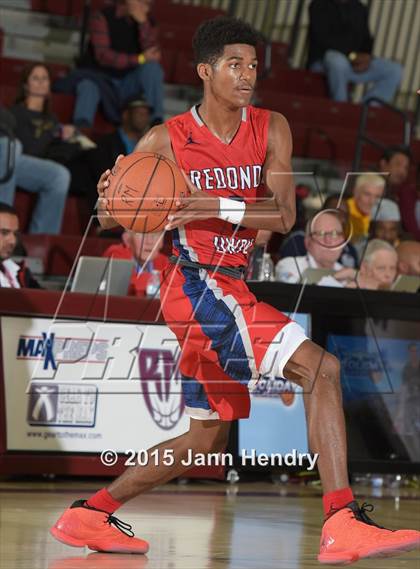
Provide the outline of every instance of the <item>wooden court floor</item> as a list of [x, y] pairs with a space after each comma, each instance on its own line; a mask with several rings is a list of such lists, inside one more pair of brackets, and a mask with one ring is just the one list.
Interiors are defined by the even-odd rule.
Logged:
[[[134, 500], [118, 511], [117, 516], [133, 525], [136, 534], [151, 542], [151, 549], [147, 556], [93, 553], [89, 550], [68, 547], [55, 541], [47, 531], [68, 504], [76, 499], [87, 497], [103, 484], [96, 481], [16, 482], [0, 481], [0, 569], [180, 569], [303, 569], [322, 566], [316, 562], [321, 524], [321, 505], [319, 489], [296, 486], [288, 486], [260, 483], [230, 485], [221, 483], [193, 483], [185, 485], [169, 484]], [[418, 490], [384, 490], [382, 496], [369, 499], [375, 506], [374, 519], [381, 525], [392, 528], [405, 527], [420, 529], [420, 494]], [[403, 568], [420, 569], [420, 552], [416, 551], [393, 558], [365, 560], [353, 565], [358, 568], [385, 569]], [[370, 489], [355, 489], [361, 500], [369, 496]]]

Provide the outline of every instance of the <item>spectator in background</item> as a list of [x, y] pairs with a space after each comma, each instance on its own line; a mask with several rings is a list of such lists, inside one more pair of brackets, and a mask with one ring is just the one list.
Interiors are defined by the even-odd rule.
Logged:
[[389, 146], [384, 152], [379, 164], [381, 172], [387, 172], [386, 181], [386, 190], [385, 195], [398, 203], [400, 209], [403, 229], [416, 239], [420, 241], [420, 189], [414, 184], [407, 184], [410, 166], [412, 158], [409, 148], [402, 146]]
[[403, 241], [397, 246], [398, 262], [398, 270], [399, 274], [413, 276], [420, 276], [420, 242], [412, 241]]
[[32, 275], [29, 269], [22, 263], [17, 263], [11, 258], [17, 243], [19, 231], [19, 221], [16, 210], [10, 205], [0, 202], [0, 288], [40, 288], [39, 284]]
[[152, 110], [145, 100], [140, 97], [130, 101], [126, 104], [122, 114], [122, 123], [120, 127], [112, 133], [104, 136], [97, 141], [97, 147], [89, 152], [86, 157], [89, 171], [86, 183], [89, 188], [87, 195], [89, 206], [89, 210], [93, 212], [98, 196], [96, 186], [98, 180], [103, 172], [114, 165], [117, 157], [122, 154], [125, 155], [132, 153], [139, 139], [147, 132], [149, 128]]
[[385, 181], [383, 177], [379, 175], [370, 173], [360, 175], [356, 178], [355, 185], [353, 189], [353, 196], [347, 200], [352, 231], [352, 236], [351, 240], [353, 244], [357, 243], [360, 239], [367, 238], [372, 215], [374, 208], [379, 202], [383, 195], [385, 187]]
[[386, 197], [398, 202], [399, 198], [399, 188], [405, 183], [408, 178], [411, 160], [411, 154], [410, 149], [402, 145], [396, 145], [385, 148], [379, 163], [380, 172], [386, 173], [386, 184], [385, 197]]
[[370, 225], [369, 231], [370, 239], [380, 239], [386, 241], [394, 247], [398, 246], [401, 235], [401, 220], [400, 211], [397, 203], [389, 199], [382, 199], [377, 209], [377, 213], [373, 213], [373, 218]]
[[420, 187], [413, 184], [401, 188], [399, 198], [399, 206], [401, 214], [403, 228], [409, 235], [420, 242]]
[[138, 296], [144, 296], [146, 293], [147, 286], [153, 274], [159, 273], [166, 267], [167, 261], [167, 257], [160, 253], [163, 243], [163, 233], [156, 233], [140, 234], [129, 231], [124, 231], [122, 235], [122, 243], [118, 245], [112, 245], [104, 252], [103, 256], [118, 259], [133, 259], [136, 264], [135, 269], [132, 276], [128, 294]]
[[56, 86], [61, 90], [73, 90], [77, 96], [74, 111], [74, 124], [80, 127], [92, 127], [98, 105], [101, 101], [107, 118], [115, 123], [119, 123], [119, 111], [127, 99], [143, 94], [153, 111], [152, 122], [157, 124], [163, 121], [163, 71], [160, 64], [161, 54], [157, 39], [156, 29], [149, 15], [152, 0], [119, 0], [93, 14], [90, 24], [90, 41], [85, 55], [80, 63], [82, 69], [74, 71], [67, 80], [62, 81]]
[[397, 253], [394, 247], [387, 242], [379, 239], [372, 239], [368, 244], [361, 263], [359, 272], [355, 276], [357, 278], [346, 285], [350, 288], [354, 288], [358, 287], [372, 290], [385, 289], [390, 289], [397, 275], [397, 268], [398, 260]]
[[[289, 234], [282, 243], [280, 249], [280, 257], [304, 256], [307, 252], [305, 246], [305, 231], [301, 230], [297, 230]], [[336, 211], [342, 224], [344, 232], [347, 235], [349, 229], [348, 226], [349, 209], [346, 201], [342, 199], [340, 194], [335, 194], [327, 197], [322, 206], [322, 210], [334, 210], [332, 213]], [[346, 243], [338, 260], [344, 267], [348, 267], [355, 268], [358, 263], [358, 258], [356, 250], [351, 243]]]
[[327, 269], [334, 271], [335, 275], [322, 277], [318, 284], [324, 286], [329, 286], [342, 287], [343, 285], [340, 281], [340, 272], [344, 268], [338, 261], [343, 249], [345, 239], [341, 220], [336, 213], [321, 210], [307, 223], [305, 241], [305, 246], [307, 254], [303, 256], [289, 257], [283, 258], [277, 263], [275, 271], [276, 275], [276, 280], [288, 283], [297, 283], [302, 282], [305, 270], [309, 268], [320, 268]]
[[[28, 192], [40, 194], [33, 212], [29, 228], [29, 233], [36, 234], [42, 233], [47, 234], [59, 234], [70, 180], [70, 174], [66, 168], [50, 160], [30, 155], [24, 151], [21, 141], [14, 138], [16, 134], [22, 136], [20, 130], [16, 128], [16, 121], [14, 115], [2, 108], [1, 119], [7, 122], [8, 136], [4, 136], [0, 141], [1, 145], [1, 152], [0, 179], [4, 174], [3, 154], [6, 154], [6, 148], [9, 143], [14, 156], [11, 177], [0, 184], [0, 200], [12, 206], [15, 199], [16, 186]], [[42, 112], [41, 119], [34, 127], [41, 136], [42, 130]], [[36, 92], [38, 87], [31, 82], [29, 89]]]
[[369, 31], [367, 7], [358, 0], [312, 0], [309, 9], [309, 41], [308, 68], [314, 71], [326, 71], [331, 97], [337, 101], [348, 101], [348, 83], [372, 83], [372, 87], [365, 93], [364, 100], [374, 96], [387, 102], [391, 102], [401, 81], [403, 70], [400, 64], [389, 60], [372, 56], [373, 38]]

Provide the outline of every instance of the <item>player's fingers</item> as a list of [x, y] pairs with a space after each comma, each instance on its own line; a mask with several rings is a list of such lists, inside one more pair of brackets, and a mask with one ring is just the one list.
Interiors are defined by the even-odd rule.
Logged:
[[102, 173], [98, 182], [97, 187], [97, 191], [100, 196], [103, 196], [106, 189], [109, 185], [109, 179], [108, 179], [111, 173], [111, 172], [108, 168], [106, 171]]
[[176, 199], [175, 202], [175, 208], [178, 209], [183, 209], [187, 207], [191, 204], [191, 196], [187, 196], [185, 197], [181, 197]]
[[190, 222], [194, 220], [194, 215], [190, 214], [192, 213], [186, 214], [183, 210], [183, 212], [178, 214], [174, 213], [168, 216], [168, 222], [166, 226], [165, 225], [165, 230], [170, 230]]
[[112, 173], [115, 174], [115, 170], [118, 163], [123, 157], [124, 159], [124, 155], [123, 154], [119, 154], [116, 159], [114, 165], [112, 169]]

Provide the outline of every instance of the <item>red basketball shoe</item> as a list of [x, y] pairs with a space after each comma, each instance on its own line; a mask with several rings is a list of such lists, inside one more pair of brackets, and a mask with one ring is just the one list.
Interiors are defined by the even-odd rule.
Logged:
[[135, 537], [130, 525], [123, 522], [114, 516], [102, 511], [87, 506], [85, 500], [78, 500], [69, 507], [49, 531], [57, 540], [74, 547], [82, 547], [86, 546], [93, 550], [104, 552], [127, 553], [136, 553], [143, 554], [147, 553], [149, 546], [147, 542]]
[[325, 522], [322, 531], [320, 549], [318, 561], [325, 564], [350, 564], [363, 558], [372, 557], [386, 557], [396, 555], [401, 552], [408, 551], [420, 546], [420, 532], [415, 530], [390, 530], [379, 526], [367, 516], [366, 511], [372, 511], [374, 506], [364, 503], [360, 509], [357, 502], [353, 501], [330, 516]]

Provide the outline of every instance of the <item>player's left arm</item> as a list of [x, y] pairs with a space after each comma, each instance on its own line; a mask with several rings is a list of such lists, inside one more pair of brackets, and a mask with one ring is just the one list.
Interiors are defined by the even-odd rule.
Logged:
[[219, 218], [244, 227], [257, 229], [268, 230], [281, 233], [288, 233], [295, 223], [296, 212], [295, 197], [295, 191], [291, 169], [292, 140], [289, 126], [286, 120], [281, 114], [272, 112], [270, 118], [266, 158], [263, 170], [263, 176], [267, 191], [266, 196], [260, 199], [255, 203], [245, 203], [233, 199], [214, 197], [207, 192], [199, 191], [186, 176], [186, 182], [191, 192], [190, 196], [179, 200], [176, 205], [179, 209], [168, 217], [167, 231], [174, 228], [199, 219]]
[[292, 137], [288, 123], [284, 116], [276, 112], [271, 112], [269, 128], [266, 158], [263, 169], [263, 177], [267, 192], [266, 197], [253, 204], [247, 204], [244, 217], [241, 222], [241, 226], [259, 229], [269, 230], [285, 234], [289, 232], [295, 223], [296, 213], [296, 206], [295, 189], [291, 164], [292, 148]]

